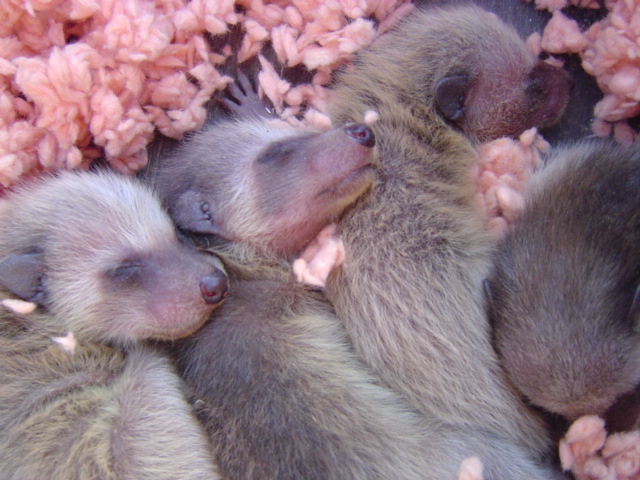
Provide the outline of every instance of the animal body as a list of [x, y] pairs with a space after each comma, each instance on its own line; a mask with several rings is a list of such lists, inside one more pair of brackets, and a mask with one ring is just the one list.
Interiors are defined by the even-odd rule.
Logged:
[[[381, 117], [372, 127], [378, 141], [380, 168], [374, 189], [339, 222], [346, 253], [345, 264], [327, 279], [326, 293], [347, 329], [356, 351], [374, 373], [427, 416], [464, 428], [468, 435], [460, 438], [459, 450], [473, 435], [486, 438], [476, 453], [485, 466], [487, 478], [546, 478], [555, 475], [536, 466], [534, 459], [549, 454], [550, 441], [541, 419], [525, 406], [508, 384], [492, 347], [489, 325], [482, 293], [482, 281], [489, 273], [494, 246], [473, 203], [474, 186], [472, 176], [476, 160], [473, 142], [513, 133], [512, 124], [520, 130], [558, 118], [571, 88], [564, 74], [541, 65], [529, 55], [517, 35], [493, 15], [473, 6], [418, 11], [357, 56], [354, 65], [337, 78], [331, 115], [336, 125], [355, 121], [371, 108]], [[507, 442], [519, 448], [516, 455], [496, 455], [496, 442]]]
[[[144, 341], [152, 339], [176, 339], [197, 330], [226, 296], [227, 280], [221, 262], [212, 256], [199, 253], [179, 241], [172, 223], [150, 190], [134, 181], [105, 171], [100, 173], [64, 173], [27, 184], [0, 203], [0, 281], [3, 303], [0, 319], [0, 467], [3, 479], [100, 480], [177, 479], [209, 480], [218, 478], [205, 436], [184, 397], [182, 384], [168, 359]], [[14, 298], [35, 303], [36, 310], [28, 314], [17, 308], [9, 309]]]
[[[423, 440], [427, 422], [409, 408], [397, 394], [379, 385], [377, 379], [368, 373], [351, 349], [343, 327], [321, 293], [291, 280], [286, 267], [274, 268], [262, 263], [257, 276], [232, 281], [230, 297], [209, 323], [194, 335], [177, 343], [173, 350], [179, 369], [193, 396], [195, 408], [210, 437], [213, 453], [226, 479], [269, 479], [428, 479], [447, 478], [448, 471], [456, 472], [464, 458], [463, 454], [454, 450], [457, 438], [466, 434], [460, 431], [454, 436], [444, 429], [441, 444], [432, 446]], [[222, 369], [224, 375], [213, 375], [214, 369]], [[440, 430], [439, 425], [434, 421], [433, 430]], [[250, 268], [257, 270], [255, 262]]]
[[[229, 299], [213, 314], [212, 321], [190, 337], [168, 346], [192, 395], [195, 408], [210, 437], [212, 450], [225, 479], [429, 479], [454, 478], [464, 458], [473, 454], [474, 448], [456, 451], [455, 446], [466, 432], [444, 428], [416, 413], [396, 393], [380, 385], [354, 354], [343, 326], [320, 291], [294, 281], [288, 259], [311, 238], [311, 228], [286, 228], [287, 224], [324, 226], [371, 186], [373, 176], [370, 167], [346, 182], [336, 175], [334, 160], [323, 158], [329, 152], [355, 172], [374, 162], [374, 140], [368, 127], [347, 128], [322, 134], [310, 134], [276, 125], [255, 115], [213, 125], [155, 168], [153, 181], [184, 230], [221, 257], [228, 267], [231, 281]], [[180, 202], [180, 194], [170, 196], [174, 183], [189, 193], [196, 187], [198, 197], [204, 193], [223, 235], [204, 234], [198, 223], [192, 231], [173, 202]], [[316, 184], [331, 192], [330, 208], [318, 193]], [[219, 203], [231, 197], [242, 217]], [[430, 444], [427, 432], [442, 431], [439, 444]], [[284, 175], [289, 188], [274, 188], [282, 183]], [[297, 208], [271, 208], [295, 204]], [[334, 145], [321, 143], [329, 137]]]
[[[603, 416], [615, 415], [627, 418], [618, 428], [632, 428], [637, 420], [638, 409], [626, 403], [640, 383], [640, 336], [638, 322], [640, 255], [636, 252], [640, 236], [640, 211], [637, 193], [640, 182], [640, 150], [637, 145], [625, 147], [609, 143], [583, 142], [555, 151], [542, 170], [535, 174], [525, 193], [525, 207], [512, 233], [508, 235], [496, 256], [495, 269], [489, 282], [495, 345], [511, 381], [531, 403], [571, 421], [588, 414]], [[609, 408], [618, 400], [622, 415]]]

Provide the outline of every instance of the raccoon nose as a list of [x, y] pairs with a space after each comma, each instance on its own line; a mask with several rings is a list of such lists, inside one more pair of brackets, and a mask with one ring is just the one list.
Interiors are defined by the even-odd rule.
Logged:
[[369, 148], [373, 148], [375, 145], [375, 137], [373, 131], [367, 126], [363, 124], [356, 124], [345, 128], [345, 133], [362, 145]]
[[200, 290], [204, 301], [208, 304], [215, 304], [219, 303], [227, 296], [228, 284], [227, 276], [222, 271], [218, 270], [213, 273], [205, 276], [200, 280]]

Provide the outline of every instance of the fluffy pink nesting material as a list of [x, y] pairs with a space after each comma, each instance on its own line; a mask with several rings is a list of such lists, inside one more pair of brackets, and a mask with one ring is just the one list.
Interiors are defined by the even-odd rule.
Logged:
[[569, 3], [583, 7], [598, 7], [598, 3], [588, 1], [536, 0], [537, 8], [547, 8], [554, 11], [551, 19], [544, 30], [540, 43], [540, 48], [552, 54], [575, 53], [580, 56], [584, 70], [595, 77], [599, 86], [604, 94], [604, 98], [595, 106], [594, 113], [593, 132], [600, 137], [612, 135], [619, 140], [626, 143], [633, 141], [638, 134], [624, 120], [640, 114], [640, 0], [606, 0], [605, 5], [609, 12], [604, 20], [594, 23], [587, 31], [582, 32], [575, 21], [567, 18], [560, 10]]
[[458, 478], [458, 480], [484, 480], [483, 471], [484, 466], [481, 461], [478, 457], [469, 457], [462, 462]]
[[283, 115], [296, 116], [308, 106], [310, 121], [323, 122], [320, 113], [329, 98], [325, 88], [333, 69], [350, 58], [358, 49], [372, 41], [377, 32], [376, 22], [365, 18], [371, 16], [381, 22], [381, 28], [393, 18], [407, 0], [237, 0], [3, 0], [0, 4], [0, 186], [7, 187], [27, 173], [60, 168], [85, 167], [102, 155], [116, 169], [127, 172], [139, 171], [147, 162], [146, 147], [156, 131], [177, 139], [202, 125], [206, 116], [205, 104], [216, 90], [223, 89], [232, 80], [219, 74], [217, 68], [231, 53], [228, 46], [214, 53], [205, 39], [207, 34], [214, 36], [226, 33], [230, 25], [241, 24], [244, 34], [238, 60], [243, 61], [257, 54], [268, 40], [272, 42], [282, 64], [291, 67], [301, 63], [316, 73], [312, 84], [293, 87], [274, 79], [275, 68], [265, 74], [263, 87]]
[[[297, 125], [310, 125], [324, 130], [332, 125], [325, 113], [330, 99], [330, 91], [325, 87], [331, 80], [331, 73], [338, 67], [352, 59], [355, 53], [372, 42], [377, 35], [387, 30], [413, 7], [404, 0], [295, 0], [255, 8], [256, 1], [240, 1], [239, 3], [250, 9], [244, 24], [247, 29], [239, 55], [240, 61], [260, 51], [266, 39], [271, 39], [279, 63], [288, 67], [294, 67], [301, 64], [314, 73], [311, 83], [294, 86], [282, 79], [273, 65], [260, 56], [262, 70], [259, 77], [261, 92], [274, 104], [277, 114]], [[377, 27], [370, 17], [375, 18], [379, 23]], [[258, 15], [267, 20], [260, 21]]]
[[203, 33], [219, 34], [227, 30], [227, 25], [240, 21], [232, 3], [172, 0], [154, 2], [141, 0], [4, 0], [0, 6], [0, 183], [6, 187], [28, 171], [83, 167], [102, 154], [116, 169], [135, 172], [146, 164], [146, 147], [156, 129], [175, 138], [202, 125], [206, 112], [203, 106], [215, 90], [224, 88], [230, 80], [219, 75], [215, 67], [225, 56], [210, 52]]
[[294, 261], [292, 266], [293, 272], [299, 282], [323, 288], [331, 271], [343, 264], [345, 255], [344, 245], [341, 239], [337, 233], [337, 224], [331, 224], [324, 228], [304, 251], [299, 258]]
[[490, 231], [500, 238], [506, 233], [516, 220], [523, 207], [522, 193], [533, 172], [542, 165], [542, 155], [548, 152], [550, 146], [539, 134], [535, 127], [524, 132], [517, 140], [509, 138], [501, 138], [481, 145], [479, 152], [480, 156], [478, 168], [478, 205], [487, 217]]
[[[536, 7], [540, 9], [546, 9], [552, 11], [559, 10], [571, 5], [576, 6], [588, 8], [600, 8], [598, 0], [535, 0]], [[532, 0], [526, 0], [530, 2]]]
[[576, 480], [640, 480], [640, 432], [636, 431], [607, 435], [604, 421], [596, 416], [584, 416], [576, 421], [570, 428], [565, 437], [560, 443], [560, 457], [563, 469], [572, 472]]

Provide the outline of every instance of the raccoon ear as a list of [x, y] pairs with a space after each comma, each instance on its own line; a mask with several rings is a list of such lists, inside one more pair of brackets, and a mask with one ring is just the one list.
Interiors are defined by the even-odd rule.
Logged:
[[30, 302], [41, 303], [44, 293], [42, 289], [42, 281], [45, 274], [45, 263], [42, 253], [28, 253], [26, 254], [18, 254], [10, 256], [0, 262], [0, 284], [21, 299]]
[[436, 83], [435, 90], [435, 101], [437, 106], [442, 113], [446, 120], [453, 122], [457, 122], [463, 119], [464, 115], [464, 101], [470, 85], [469, 78], [465, 75], [453, 75], [441, 79]]
[[182, 193], [178, 196], [173, 204], [169, 206], [169, 210], [174, 221], [177, 227], [182, 230], [194, 233], [208, 235], [216, 235], [220, 234], [220, 227], [215, 218], [213, 207], [215, 206], [209, 204], [200, 192], [191, 189]]

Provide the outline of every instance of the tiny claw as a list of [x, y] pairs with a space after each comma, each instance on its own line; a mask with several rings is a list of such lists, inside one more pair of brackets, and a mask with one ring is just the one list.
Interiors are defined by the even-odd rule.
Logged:
[[256, 94], [257, 89], [253, 85], [248, 76], [243, 72], [238, 72], [238, 83], [244, 92], [246, 97], [252, 94]]
[[259, 117], [273, 118], [273, 109], [269, 108], [267, 100], [261, 99], [257, 91], [248, 76], [244, 72], [239, 72], [235, 82], [227, 85], [226, 96], [219, 100], [222, 105], [231, 113], [236, 116], [244, 118], [253, 118]]

